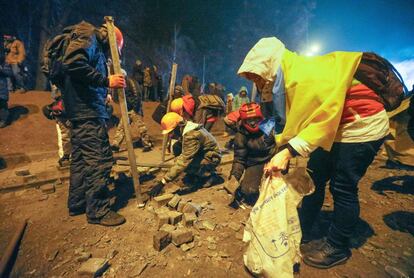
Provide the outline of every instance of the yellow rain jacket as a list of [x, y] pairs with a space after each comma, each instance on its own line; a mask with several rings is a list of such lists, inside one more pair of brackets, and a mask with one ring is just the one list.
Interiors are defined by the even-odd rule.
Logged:
[[286, 124], [282, 134], [277, 136], [277, 142], [279, 146], [286, 144], [289, 140], [296, 136], [314, 146], [318, 146], [329, 151], [334, 141], [339, 124], [347, 91], [351, 85], [354, 74], [359, 64], [362, 54], [361, 52], [334, 52], [321, 56], [309, 57], [301, 56], [286, 49], [282, 42], [276, 38], [262, 38], [248, 53], [238, 72], [240, 76], [246, 77], [246, 73], [253, 73], [260, 76], [268, 82], [275, 81], [277, 69], [281, 66], [284, 76], [286, 99]]

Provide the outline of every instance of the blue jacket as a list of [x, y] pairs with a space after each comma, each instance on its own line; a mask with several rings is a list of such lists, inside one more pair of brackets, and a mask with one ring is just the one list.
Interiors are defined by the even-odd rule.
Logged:
[[105, 119], [109, 118], [106, 108], [106, 102], [107, 88], [109, 85], [109, 81], [107, 77], [106, 59], [103, 49], [106, 43], [97, 29], [92, 25], [86, 22], [82, 22], [77, 25], [72, 33], [71, 39], [64, 56], [63, 62], [66, 74], [65, 82], [62, 89], [65, 108], [69, 120], [77, 120], [95, 118], [101, 118]]
[[11, 77], [13, 75], [12, 70], [10, 65], [6, 63], [2, 64], [4, 65], [0, 65], [0, 100], [4, 100], [8, 101], [9, 97], [9, 93], [8, 86], [7, 77]]

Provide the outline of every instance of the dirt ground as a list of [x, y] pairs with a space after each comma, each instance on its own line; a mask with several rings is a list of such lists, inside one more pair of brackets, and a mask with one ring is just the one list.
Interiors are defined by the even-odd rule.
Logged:
[[[137, 208], [131, 184], [125, 180], [116, 182], [113, 191], [113, 207], [126, 217], [127, 222], [120, 227], [110, 228], [87, 224], [84, 216], [69, 217], [66, 205], [68, 186], [67, 182], [56, 186], [56, 193], [46, 194], [36, 188], [0, 193], [0, 250], [4, 250], [20, 222], [25, 219], [29, 221], [10, 277], [78, 277], [77, 272], [81, 266], [79, 253], [90, 253], [93, 258], [109, 258], [110, 267], [102, 276], [107, 277], [250, 277], [243, 265], [244, 244], [241, 239], [243, 234], [243, 226], [250, 212], [249, 208], [235, 210], [227, 206], [229, 197], [221, 185], [184, 195], [183, 199], [201, 204], [203, 208], [198, 220], [216, 224], [214, 230], [204, 229], [198, 224], [191, 228], [195, 236], [193, 248], [185, 252], [171, 244], [159, 253], [152, 248], [153, 236], [157, 229], [153, 203], [148, 203], [144, 209]], [[360, 183], [361, 218], [352, 240], [352, 256], [347, 263], [327, 270], [320, 270], [309, 267], [302, 263], [297, 277], [394, 277], [396, 271], [401, 271], [409, 277], [414, 277], [414, 172], [384, 168], [386, 157], [380, 153]], [[4, 172], [14, 173], [16, 169], [23, 167], [30, 169], [31, 165], [38, 164], [44, 153], [44, 168], [53, 168], [56, 161], [56, 134], [53, 122], [46, 120], [41, 113], [41, 106], [49, 102], [49, 94], [42, 92], [30, 92], [26, 94], [11, 95], [10, 105], [13, 115], [12, 125], [0, 131], [0, 155], [10, 162]], [[323, 236], [326, 232], [333, 207], [331, 196], [327, 194], [322, 214], [314, 231], [315, 236]], [[150, 113], [155, 105], [145, 102], [146, 122], [152, 135], [158, 138], [159, 127], [151, 120]], [[148, 161], [159, 155], [159, 148], [141, 159]], [[225, 177], [229, 171], [230, 164], [221, 167]], [[224, 138], [218, 136], [219, 142], [225, 142]], [[144, 185], [151, 182], [145, 180]]]

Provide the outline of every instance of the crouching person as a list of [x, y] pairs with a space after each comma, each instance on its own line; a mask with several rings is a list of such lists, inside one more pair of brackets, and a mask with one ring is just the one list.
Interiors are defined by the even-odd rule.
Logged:
[[243, 200], [250, 204], [254, 204], [259, 194], [259, 187], [263, 173], [264, 166], [276, 154], [276, 146], [273, 131], [266, 134], [258, 127], [264, 118], [259, 105], [255, 103], [243, 104], [239, 111], [239, 121], [238, 130], [234, 139], [234, 158], [229, 181], [225, 187], [227, 191], [233, 195], [234, 199], [230, 205], [236, 208], [239, 201]]
[[220, 182], [220, 178], [216, 172], [216, 168], [219, 164], [221, 160], [221, 154], [216, 140], [202, 125], [186, 120], [178, 114], [174, 112], [168, 112], [161, 120], [162, 133], [167, 134], [171, 137], [178, 136], [182, 136], [182, 152], [178, 157], [174, 165], [164, 176], [161, 180], [156, 182], [149, 194], [153, 196], [160, 194], [164, 186], [169, 182], [174, 181], [181, 173], [186, 172], [190, 184], [189, 189], [199, 182], [204, 182], [203, 187], [209, 187]]

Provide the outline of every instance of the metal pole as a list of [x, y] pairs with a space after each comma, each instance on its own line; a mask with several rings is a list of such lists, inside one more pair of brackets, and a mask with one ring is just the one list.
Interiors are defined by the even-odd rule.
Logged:
[[[141, 188], [139, 180], [139, 175], [137, 170], [135, 152], [134, 152], [132, 140], [129, 127], [129, 120], [126, 101], [124, 88], [116, 89], [118, 95], [121, 112], [121, 115], [124, 129], [129, 161], [130, 163], [130, 169], [132, 177], [137, 200], [138, 207], [143, 207], [144, 205], [141, 193]], [[106, 27], [107, 27], [111, 54], [114, 72], [114, 74], [122, 74], [121, 69], [117, 44], [114, 29], [114, 21], [112, 16], [105, 16]]]
[[[171, 76], [169, 87], [169, 94], [167, 108], [167, 114], [170, 110], [170, 106], [172, 99], [175, 85], [177, 69], [177, 64], [173, 62]], [[162, 155], [162, 162], [166, 161], [165, 160], [165, 156], [166, 148], [168, 140], [168, 136], [167, 134], [163, 136]]]
[[2, 278], [9, 277], [5, 275], [9, 266], [10, 268], [11, 259], [24, 233], [27, 223], [27, 219], [25, 219], [19, 226], [16, 232], [11, 240], [8, 244], [6, 249], [2, 255], [0, 263], [0, 277]]

